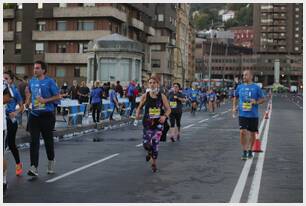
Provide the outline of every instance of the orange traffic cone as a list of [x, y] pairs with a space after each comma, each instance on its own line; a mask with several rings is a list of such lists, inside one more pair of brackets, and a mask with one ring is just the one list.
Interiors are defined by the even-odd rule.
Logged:
[[259, 138], [258, 137], [258, 133], [256, 133], [256, 137], [252, 150], [254, 152], [262, 152], [261, 147], [261, 142]]
[[265, 113], [265, 119], [269, 119], [269, 112], [267, 110]]

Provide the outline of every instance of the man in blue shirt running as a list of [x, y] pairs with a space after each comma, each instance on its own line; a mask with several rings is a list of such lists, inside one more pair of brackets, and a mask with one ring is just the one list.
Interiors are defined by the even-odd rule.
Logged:
[[[236, 112], [236, 102], [238, 98], [239, 125], [240, 129], [240, 142], [242, 146], [243, 151], [241, 159], [246, 160], [253, 157], [252, 150], [253, 145], [255, 141], [256, 135], [258, 131], [258, 105], [264, 103], [264, 96], [262, 91], [259, 86], [252, 82], [253, 75], [250, 70], [245, 70], [243, 73], [243, 82], [245, 83], [239, 85], [236, 89], [235, 94], [233, 100], [233, 107], [232, 109], [233, 113]], [[250, 140], [248, 140], [247, 135], [247, 131], [251, 132], [250, 133]]]
[[29, 126], [29, 130], [31, 135], [30, 150], [30, 158], [31, 166], [28, 172], [28, 176], [38, 176], [38, 171], [37, 171], [39, 156], [40, 138], [40, 134], [43, 137], [47, 154], [48, 162], [48, 166], [47, 173], [50, 174], [54, 173], [54, 150], [53, 131], [55, 120], [54, 107], [54, 103], [61, 98], [57, 87], [54, 80], [47, 76], [47, 68], [46, 64], [42, 61], [36, 61], [34, 64], [34, 77], [30, 80], [29, 85], [29, 93], [27, 96], [26, 105], [29, 106], [31, 100], [32, 106], [31, 111], [28, 122]]

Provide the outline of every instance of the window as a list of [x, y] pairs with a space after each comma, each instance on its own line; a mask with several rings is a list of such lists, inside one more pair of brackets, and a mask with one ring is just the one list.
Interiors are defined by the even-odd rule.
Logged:
[[154, 68], [160, 68], [160, 59], [152, 59], [151, 62], [151, 67]]
[[21, 44], [20, 43], [16, 43], [15, 48], [15, 54], [20, 54], [21, 52]]
[[66, 44], [62, 43], [58, 44], [57, 45], [57, 53], [66, 53]]
[[16, 32], [21, 32], [22, 30], [22, 22], [21, 21], [17, 21], [16, 24]]
[[299, 34], [295, 34], [295, 38], [298, 38], [299, 36]]
[[164, 20], [164, 15], [162, 14], [158, 14], [158, 20], [159, 22], [163, 22]]
[[43, 7], [43, 3], [38, 3], [37, 6], [38, 9], [42, 9]]
[[63, 68], [56, 68], [56, 76], [59, 77], [65, 77], [65, 69]]
[[22, 3], [18, 3], [17, 6], [18, 9], [22, 9], [23, 7]]
[[64, 8], [67, 7], [67, 3], [60, 3], [59, 6], [60, 8]]
[[16, 66], [16, 74], [25, 74], [25, 67], [23, 66]]
[[89, 31], [90, 30], [94, 30], [94, 22], [92, 21], [79, 21], [78, 24], [78, 30], [85, 30]]
[[295, 47], [295, 51], [299, 51], [299, 47]]
[[299, 14], [296, 14], [295, 17], [298, 18], [299, 18]]
[[295, 9], [295, 11], [299, 11], [300, 10], [297, 6]]
[[80, 77], [80, 67], [76, 66], [74, 69], [74, 77]]
[[87, 77], [87, 67], [86, 66], [84, 67], [80, 67], [80, 77]]
[[46, 22], [44, 21], [39, 21], [38, 24], [38, 29], [37, 27], [38, 31], [45, 31]]
[[88, 44], [86, 43], [79, 43], [79, 50], [78, 48], [79, 53], [85, 53], [88, 48]]
[[42, 43], [36, 43], [36, 47], [35, 50], [36, 54], [43, 54], [44, 52], [44, 44]]
[[60, 31], [66, 31], [66, 21], [57, 21], [57, 30]]

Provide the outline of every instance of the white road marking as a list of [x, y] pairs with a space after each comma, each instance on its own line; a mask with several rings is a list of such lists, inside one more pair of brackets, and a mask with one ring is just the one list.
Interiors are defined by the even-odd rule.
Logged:
[[212, 116], [212, 118], [215, 118], [219, 116], [219, 114], [215, 114], [217, 115]]
[[182, 129], [186, 129], [191, 127], [195, 125], [193, 124], [189, 124], [191, 125], [188, 125], [182, 128]]
[[202, 120], [197, 123], [202, 123], [209, 120], [208, 118], [203, 120]]
[[295, 103], [297, 102], [291, 101], [301, 109], [302, 109], [304, 108], [299, 105], [300, 104]]
[[100, 163], [110, 159], [114, 157], [119, 155], [119, 153], [117, 153], [112, 155], [111, 155], [107, 157], [91, 163], [82, 167], [76, 169], [54, 178], [50, 179], [45, 182], [49, 183], [54, 182], [58, 180], [73, 174], [83, 170]]
[[230, 111], [228, 109], [227, 111], [221, 112], [221, 114], [224, 114]]
[[141, 143], [137, 145], [136, 146], [136, 147], [140, 147], [144, 144]]
[[[230, 200], [230, 203], [239, 203], [245, 186], [250, 169], [252, 164], [253, 158], [251, 159], [246, 161], [240, 176], [233, 192], [232, 196]], [[263, 120], [261, 122], [259, 130], [259, 137], [261, 133], [262, 132], [265, 120], [264, 117]]]
[[[265, 152], [263, 152], [258, 155], [258, 160], [256, 166], [254, 175], [253, 180], [251, 185], [249, 194], [247, 203], [257, 203], [258, 199], [262, 174], [263, 166], [264, 164]], [[272, 111], [272, 107], [271, 105], [270, 117], [267, 121], [266, 127], [263, 135], [262, 142], [262, 150], [265, 151], [266, 151], [266, 149], [268, 137], [270, 123]]]

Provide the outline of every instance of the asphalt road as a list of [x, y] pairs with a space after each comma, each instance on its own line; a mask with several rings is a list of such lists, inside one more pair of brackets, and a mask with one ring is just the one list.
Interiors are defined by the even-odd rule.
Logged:
[[[189, 113], [184, 113], [182, 120], [183, 135], [180, 142], [169, 142], [160, 144], [158, 162], [159, 171], [153, 174], [150, 168], [150, 164], [145, 161], [145, 152], [140, 144], [142, 139], [142, 127], [126, 126], [111, 130], [79, 136], [68, 141], [56, 143], [55, 149], [56, 155], [56, 173], [52, 175], [46, 175], [47, 164], [45, 150], [42, 146], [40, 152], [39, 178], [31, 178], [26, 175], [29, 164], [29, 149], [21, 150], [21, 159], [24, 164], [25, 173], [20, 177], [14, 176], [14, 167], [12, 155], [8, 155], [10, 163], [8, 181], [9, 185], [8, 194], [4, 201], [10, 203], [35, 203], [39, 202], [58, 203], [81, 203], [85, 202], [94, 203], [136, 203], [140, 202], [151, 203], [181, 203], [185, 202], [196, 203], [204, 202], [223, 203], [239, 198], [233, 202], [247, 202], [254, 196], [257, 202], [302, 202], [303, 193], [302, 184], [303, 175], [302, 166], [302, 130], [302, 109], [296, 105], [282, 97], [274, 97], [270, 121], [266, 121], [263, 127], [262, 134], [267, 133], [267, 147], [260, 158], [257, 153], [252, 160], [240, 161], [241, 150], [239, 140], [238, 118], [233, 119], [230, 110], [230, 105], [223, 105], [214, 116], [202, 111], [193, 116]], [[93, 137], [101, 137], [101, 142], [93, 142]], [[260, 159], [265, 161], [260, 173], [260, 163]], [[260, 113], [263, 114], [266, 104], [261, 107]], [[239, 181], [244, 175], [246, 178], [244, 183]], [[250, 164], [248, 173], [244, 168]]]

